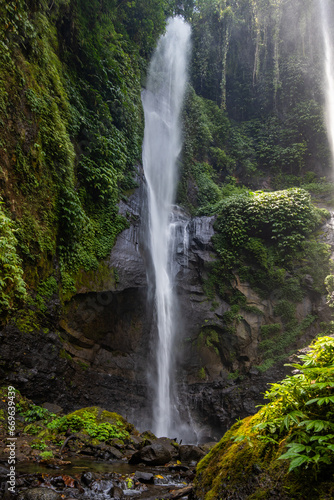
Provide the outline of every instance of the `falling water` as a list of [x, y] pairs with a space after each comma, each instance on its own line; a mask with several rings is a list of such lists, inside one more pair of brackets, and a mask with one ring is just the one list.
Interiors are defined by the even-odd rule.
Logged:
[[156, 397], [154, 405], [155, 423], [155, 432], [157, 436], [170, 435], [173, 417], [171, 385], [172, 352], [175, 329], [175, 302], [170, 262], [170, 254], [172, 230], [170, 222], [170, 214], [174, 200], [177, 178], [177, 161], [181, 148], [180, 113], [185, 90], [187, 61], [190, 42], [190, 27], [181, 18], [173, 18], [168, 21], [166, 34], [161, 37], [150, 64], [147, 87], [142, 96], [145, 118], [145, 125], [143, 149], [143, 165], [148, 187], [149, 211], [150, 248], [154, 270], [155, 300], [158, 332]]
[[324, 44], [324, 61], [325, 83], [326, 124], [329, 143], [332, 155], [333, 165], [334, 163], [334, 67], [333, 44], [330, 36], [329, 21], [329, 12], [327, 0], [321, 0], [321, 15]]

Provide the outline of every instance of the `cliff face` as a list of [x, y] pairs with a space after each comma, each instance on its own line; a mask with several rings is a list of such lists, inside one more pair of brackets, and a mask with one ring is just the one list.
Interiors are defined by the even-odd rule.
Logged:
[[[65, 306], [59, 321], [51, 316], [57, 304], [55, 297], [49, 303], [49, 330], [25, 328], [25, 333], [20, 333], [18, 327], [24, 330], [19, 322], [10, 324], [1, 334], [2, 348], [1, 377], [38, 403], [55, 402], [67, 409], [75, 409], [88, 404], [101, 405], [122, 414], [141, 429], [150, 428], [152, 421], [152, 380], [155, 363], [155, 338], [153, 296], [147, 278], [150, 266], [147, 250], [146, 205], [145, 182], [139, 170], [137, 178], [140, 187], [134, 190], [127, 200], [120, 203], [120, 211], [129, 221], [129, 227], [119, 235], [110, 256], [101, 263], [97, 272], [80, 272], [76, 286], [77, 292]], [[212, 245], [215, 217], [190, 217], [176, 206], [173, 218], [177, 221], [175, 236], [173, 269], [176, 282], [179, 309], [177, 343], [175, 347], [177, 391], [181, 418], [192, 426], [200, 440], [210, 436], [218, 438], [235, 419], [254, 413], [268, 382], [277, 380], [284, 372], [283, 364], [292, 348], [304, 344], [318, 332], [320, 322], [330, 319], [329, 310], [322, 295], [314, 291], [310, 282], [308, 293], [297, 305], [295, 320], [301, 325], [310, 314], [315, 320], [301, 329], [298, 339], [288, 345], [283, 356], [268, 370], [262, 373], [255, 367], [261, 363], [260, 342], [263, 336], [262, 325], [282, 325], [282, 318], [274, 314], [276, 302], [275, 295], [263, 299], [246, 283], [241, 282], [236, 273], [233, 286], [246, 297], [245, 308], [241, 310], [232, 330], [226, 316], [232, 306], [217, 295], [209, 299], [204, 287], [217, 256]], [[331, 227], [328, 223], [324, 228], [325, 233]]]
[[[0, 192], [0, 318], [2, 323], [0, 379], [9, 381], [35, 402], [54, 401], [69, 410], [92, 404], [120, 412], [141, 429], [151, 426], [155, 342], [153, 294], [149, 285], [150, 259], [147, 251], [146, 192], [140, 166], [143, 120], [140, 92], [149, 56], [171, 10], [163, 0], [126, 2], [12, 0], [0, 3], [0, 17], [6, 21], [0, 25]], [[175, 232], [173, 269], [178, 297], [178, 342], [175, 347], [177, 389], [183, 421], [191, 421], [199, 436], [219, 436], [234, 419], [253, 413], [267, 382], [280, 378], [289, 352], [309, 341], [330, 317], [324, 298], [323, 276], [329, 274], [328, 251], [311, 240], [308, 253], [300, 247], [287, 264], [272, 241], [266, 250], [258, 234], [247, 248], [240, 239], [242, 252], [222, 252], [221, 231], [215, 224], [222, 212], [222, 200], [247, 192], [249, 187], [271, 190], [304, 185], [319, 197], [333, 188], [317, 178], [329, 173], [329, 156], [322, 115], [322, 88], [319, 81], [321, 38], [309, 30], [314, 12], [310, 2], [245, 2], [231, 1], [223, 13], [213, 2], [203, 2], [202, 9], [186, 13], [193, 25], [192, 79], [184, 108], [184, 139], [178, 201], [173, 213]], [[280, 285], [265, 292], [258, 284], [275, 280]], [[231, 219], [231, 233], [238, 234], [238, 228]], [[286, 28], [297, 18], [296, 31]], [[330, 225], [322, 229], [325, 235], [332, 231]], [[173, 11], [183, 10], [177, 1]]]

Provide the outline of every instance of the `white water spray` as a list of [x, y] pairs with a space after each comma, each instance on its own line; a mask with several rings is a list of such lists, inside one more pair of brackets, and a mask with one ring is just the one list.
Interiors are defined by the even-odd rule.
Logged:
[[142, 99], [145, 116], [145, 126], [143, 148], [143, 165], [148, 187], [149, 211], [150, 249], [154, 268], [156, 312], [158, 336], [156, 398], [154, 404], [154, 412], [156, 420], [154, 431], [157, 436], [168, 436], [172, 429], [173, 416], [171, 386], [172, 353], [175, 330], [175, 306], [170, 261], [171, 235], [170, 214], [174, 200], [177, 178], [177, 161], [181, 148], [180, 113], [184, 96], [187, 74], [186, 70], [190, 41], [190, 27], [181, 18], [173, 18], [168, 21], [166, 34], [161, 37], [150, 64], [147, 87], [143, 94]]
[[329, 21], [329, 12], [327, 0], [321, 0], [321, 17], [323, 33], [324, 47], [324, 62], [325, 84], [325, 109], [327, 132], [330, 147], [332, 155], [333, 166], [334, 164], [334, 67], [333, 44], [330, 36]]

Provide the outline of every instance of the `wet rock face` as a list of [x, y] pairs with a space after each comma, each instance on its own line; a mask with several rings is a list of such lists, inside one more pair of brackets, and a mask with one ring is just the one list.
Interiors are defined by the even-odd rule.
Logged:
[[[120, 203], [120, 212], [129, 220], [129, 228], [120, 234], [109, 258], [93, 273], [82, 272], [76, 285], [77, 293], [68, 303], [59, 324], [54, 321], [53, 330], [60, 334], [36, 332], [22, 335], [15, 326], [9, 326], [0, 334], [1, 354], [0, 377], [5, 383], [9, 381], [39, 405], [46, 401], [59, 404], [66, 410], [73, 410], [88, 405], [100, 405], [124, 415], [142, 431], [151, 427], [152, 391], [148, 367], [154, 366], [154, 340], [153, 293], [149, 286], [150, 260], [147, 250], [148, 237], [145, 214], [146, 192], [142, 176], [138, 174], [139, 186], [127, 200]], [[212, 241], [215, 217], [190, 217], [179, 207], [175, 207], [171, 216], [174, 231], [172, 268], [178, 300], [175, 364], [178, 368], [176, 379], [182, 421], [201, 430], [196, 434], [200, 440], [218, 439], [223, 431], [238, 418], [255, 412], [255, 406], [261, 403], [266, 384], [282, 378], [285, 369], [275, 367], [262, 375], [253, 367], [257, 364], [261, 325], [281, 321], [274, 317], [274, 301], [269, 298], [261, 299], [247, 283], [242, 283], [236, 275], [234, 287], [247, 297], [247, 305], [253, 307], [253, 312], [241, 311], [233, 333], [226, 328], [224, 316], [231, 306], [220, 298], [208, 299], [203, 287], [215, 257]], [[300, 321], [310, 314], [317, 314], [320, 322], [330, 319], [325, 301], [310, 292], [298, 306], [296, 318]], [[316, 332], [302, 337], [301, 342], [307, 342]], [[310, 277], [306, 277], [308, 286], [312, 286]], [[235, 374], [235, 379], [228, 378], [231, 372]]]

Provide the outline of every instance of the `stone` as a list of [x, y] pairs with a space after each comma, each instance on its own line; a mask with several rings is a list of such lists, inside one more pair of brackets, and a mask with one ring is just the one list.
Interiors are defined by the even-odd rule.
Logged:
[[52, 489], [48, 488], [33, 488], [25, 491], [19, 496], [19, 500], [62, 500], [62, 496], [58, 493]]
[[0, 477], [6, 477], [9, 471], [10, 470], [2, 466], [0, 466]]
[[115, 500], [120, 500], [124, 498], [123, 494], [123, 490], [120, 487], [113, 485], [109, 491], [108, 490], [108, 495]]
[[251, 367], [248, 373], [251, 376], [256, 376], [260, 375], [260, 371], [256, 368], [255, 367]]
[[63, 413], [63, 408], [58, 405], [51, 403], [46, 402], [42, 404], [42, 407], [46, 409], [50, 412], [56, 414]]
[[205, 452], [195, 445], [181, 445], [179, 448], [179, 452], [180, 460], [183, 462], [188, 462], [195, 461], [197, 462], [203, 458], [206, 454]]
[[146, 446], [133, 454], [129, 461], [130, 464], [136, 464], [141, 462], [152, 465], [163, 465], [171, 461], [172, 457], [170, 451], [161, 443], [155, 442], [151, 445]]
[[207, 442], [201, 445], [200, 448], [206, 455], [217, 443], [218, 442], [214, 441], [212, 442]]
[[136, 478], [139, 482], [149, 484], [149, 483], [153, 484], [154, 482], [154, 476], [152, 473], [148, 473], [140, 471], [136, 471], [135, 474], [135, 480]]
[[94, 478], [94, 476], [92, 472], [88, 471], [89, 472], [83, 472], [81, 476], [81, 481], [84, 485], [89, 486], [93, 480]]

